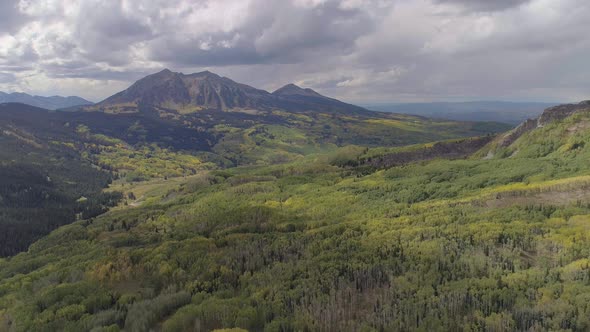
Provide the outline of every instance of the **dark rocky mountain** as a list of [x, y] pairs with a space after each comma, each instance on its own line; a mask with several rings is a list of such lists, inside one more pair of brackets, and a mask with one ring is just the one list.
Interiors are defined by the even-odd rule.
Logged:
[[323, 96], [313, 90], [300, 88], [291, 83], [272, 93], [243, 84], [207, 71], [187, 75], [166, 69], [160, 72], [148, 76], [139, 80], [126, 90], [119, 92], [87, 110], [99, 110], [116, 113], [134, 111], [145, 106], [149, 106], [178, 111], [180, 113], [190, 113], [203, 110], [234, 111], [259, 111], [284, 110], [296, 112], [301, 111], [315, 111], [349, 113], [364, 113], [368, 111], [363, 108], [341, 102], [337, 100]]
[[308, 88], [304, 89], [296, 85], [291, 83], [284, 86], [280, 88], [273, 92], [273, 95], [278, 96], [292, 96], [296, 95], [301, 96], [314, 97], [327, 98], [313, 90]]
[[54, 110], [67, 108], [92, 104], [93, 103], [80, 97], [72, 96], [67, 97], [57, 96], [46, 97], [40, 96], [34, 96], [24, 93], [8, 93], [0, 92], [0, 103], [20, 103], [51, 110]]
[[283, 102], [283, 107], [289, 110], [318, 110], [342, 113], [360, 114], [364, 114], [369, 111], [361, 107], [345, 103], [335, 99], [324, 96], [309, 88], [302, 88], [294, 84], [289, 84], [271, 93]]
[[136, 82], [128, 89], [114, 95], [101, 102], [96, 106], [103, 107], [122, 105], [127, 106], [138, 106], [147, 105], [189, 111], [196, 111], [206, 109], [223, 111], [242, 108], [266, 108], [271, 106], [268, 99], [273, 99], [268, 92], [237, 83], [227, 78], [221, 77], [208, 71], [186, 75], [180, 73], [176, 73], [166, 69], [158, 73], [150, 75]]

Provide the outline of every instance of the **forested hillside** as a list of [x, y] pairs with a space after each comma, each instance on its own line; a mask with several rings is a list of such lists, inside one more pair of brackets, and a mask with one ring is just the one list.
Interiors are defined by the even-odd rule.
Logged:
[[[103, 193], [102, 189], [112, 182], [113, 176], [110, 172], [102, 171], [83, 158], [65, 142], [51, 141], [50, 136], [39, 129], [36, 135], [15, 126], [7, 121], [0, 121], [0, 257], [13, 255], [27, 249], [30, 244], [61, 225], [68, 224], [78, 219], [87, 219], [105, 212], [110, 207], [115, 206], [121, 197], [117, 192]], [[37, 110], [26, 105], [25, 109]], [[41, 113], [47, 111], [38, 109]], [[0, 114], [4, 110], [0, 107]], [[2, 114], [0, 118], [5, 119]]]
[[[128, 203], [100, 216], [64, 226], [32, 245], [28, 252], [0, 260], [0, 330], [33, 331], [147, 331], [206, 331], [224, 328], [239, 328], [250, 331], [585, 331], [590, 329], [590, 246], [589, 161], [590, 108], [578, 107], [569, 114], [546, 112], [542, 121], [500, 136], [474, 154], [465, 153], [482, 139], [417, 145], [401, 148], [349, 145], [324, 151], [316, 150], [279, 163], [248, 163], [223, 169], [199, 169], [192, 175], [174, 180], [118, 183], [111, 189], [123, 191]], [[286, 149], [284, 140], [277, 143], [280, 131], [275, 131], [271, 142]], [[233, 159], [217, 145], [212, 150], [227, 159]], [[444, 154], [449, 146], [459, 146], [461, 153]]]
[[[21, 104], [0, 104], [0, 234], [0, 257], [13, 255], [27, 249], [30, 244], [59, 226], [98, 215], [117, 203], [122, 198], [115, 192], [102, 193], [110, 182], [130, 183], [195, 175], [201, 171], [243, 165], [284, 163], [300, 159], [309, 154], [328, 152], [346, 144], [381, 145], [396, 146], [442, 139], [493, 133], [506, 129], [504, 125], [493, 123], [474, 123], [430, 120], [416, 117], [367, 112], [363, 115], [337, 114], [303, 109], [297, 113], [278, 110], [257, 114], [203, 110], [195, 114], [181, 114], [174, 110], [164, 110], [145, 104], [129, 114], [82, 111], [55, 112]], [[338, 105], [343, 103], [322, 97]]]

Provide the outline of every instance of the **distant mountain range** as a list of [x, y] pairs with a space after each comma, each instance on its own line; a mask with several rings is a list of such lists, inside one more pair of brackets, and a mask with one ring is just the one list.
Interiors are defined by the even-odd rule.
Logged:
[[57, 96], [43, 97], [45, 96], [35, 96], [24, 93], [8, 93], [0, 92], [0, 103], [21, 103], [37, 107], [53, 110], [93, 104], [93, 103], [80, 97], [72, 96], [67, 97]]
[[126, 89], [96, 104], [69, 108], [67, 112], [49, 112], [19, 103], [0, 104], [0, 128], [13, 133], [12, 126], [28, 133], [46, 134], [37, 142], [56, 141], [76, 142], [79, 138], [78, 130], [122, 140], [125, 146], [154, 145], [174, 151], [189, 151], [207, 154], [203, 158], [219, 165], [242, 165], [264, 163], [279, 163], [300, 158], [307, 154], [346, 145], [378, 146], [397, 146], [463, 137], [488, 135], [508, 130], [511, 126], [495, 122], [462, 122], [430, 119], [411, 115], [372, 111], [324, 96], [312, 90], [288, 84], [273, 92], [258, 89], [209, 72], [185, 74], [164, 70], [139, 80]]
[[161, 110], [173, 110], [183, 114], [206, 110], [231, 111], [269, 111], [278, 109], [297, 112], [310, 110], [351, 114], [369, 112], [366, 109], [326, 97], [310, 89], [304, 89], [292, 84], [288, 84], [272, 93], [243, 84], [207, 71], [191, 74], [185, 74], [174, 72], [167, 69], [139, 80], [126, 90], [116, 94], [93, 106], [86, 110], [100, 110], [112, 113], [130, 112], [139, 110], [143, 106], [157, 107]]
[[482, 101], [466, 102], [399, 103], [383, 104], [370, 104], [362, 107], [346, 103], [324, 96], [309, 88], [302, 88], [294, 84], [288, 84], [271, 93], [248, 85], [242, 84], [208, 71], [190, 74], [177, 73], [166, 69], [142, 78], [126, 89], [96, 104], [82, 98], [74, 96], [67, 97], [57, 96], [46, 97], [34, 96], [24, 93], [0, 93], [0, 103], [21, 103], [51, 110], [83, 107], [87, 111], [101, 111], [109, 113], [133, 113], [141, 110], [157, 108], [159, 113], [168, 113], [187, 114], [205, 110], [232, 111], [251, 113], [278, 110], [297, 112], [313, 111], [348, 114], [366, 114], [369, 110], [380, 112], [417, 115], [430, 118], [460, 121], [497, 122], [516, 125], [530, 118], [536, 118], [545, 109], [558, 103]]
[[420, 103], [387, 104], [365, 105], [369, 109], [377, 111], [398, 113], [418, 115], [427, 117], [460, 121], [493, 121], [516, 125], [530, 118], [534, 118], [538, 116], [547, 108], [555, 105], [558, 103], [516, 102], [488, 101], [475, 101], [473, 102], [442, 102]]

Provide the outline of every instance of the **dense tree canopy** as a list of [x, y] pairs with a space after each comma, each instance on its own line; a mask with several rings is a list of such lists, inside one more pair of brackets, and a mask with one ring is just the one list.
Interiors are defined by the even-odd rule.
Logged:
[[[215, 170], [200, 169], [181, 178], [135, 182], [119, 178], [115, 189], [124, 192], [123, 204], [91, 219], [90, 215], [56, 230], [33, 244], [27, 252], [0, 260], [0, 330], [33, 331], [144, 331], [151, 328], [166, 331], [208, 331], [218, 329], [257, 331], [583, 331], [590, 330], [590, 231], [589, 177], [590, 133], [579, 124], [590, 123], [586, 112], [526, 134], [509, 146], [489, 145], [470, 159], [447, 160], [441, 155], [394, 164], [366, 164], [369, 159], [391, 160], [412, 151], [429, 151], [433, 144], [401, 148], [372, 148], [352, 146], [313, 151], [288, 161]], [[52, 188], [36, 170], [11, 168], [15, 178], [24, 176], [45, 191]], [[45, 192], [23, 190], [17, 202], [36, 199]], [[142, 147], [163, 158], [179, 152]], [[107, 156], [114, 166], [126, 155]], [[116, 146], [120, 141], [102, 142], [101, 147]]]

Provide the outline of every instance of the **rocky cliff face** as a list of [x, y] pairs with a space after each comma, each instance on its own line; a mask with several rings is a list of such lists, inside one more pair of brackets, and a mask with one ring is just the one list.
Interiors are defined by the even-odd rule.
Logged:
[[433, 160], [438, 158], [447, 159], [459, 159], [468, 157], [489, 143], [495, 136], [485, 136], [483, 137], [469, 138], [457, 141], [445, 142], [438, 142], [430, 147], [426, 147], [411, 151], [398, 152], [370, 158], [359, 162], [360, 165], [369, 166], [376, 168], [388, 168], [405, 165], [413, 162]]
[[584, 101], [577, 104], [568, 104], [560, 105], [546, 109], [538, 119], [528, 119], [517, 127], [500, 138], [498, 142], [500, 147], [507, 147], [513, 143], [524, 134], [535, 129], [536, 128], [544, 126], [553, 122], [562, 120], [570, 116], [579, 111], [590, 109], [590, 101]]
[[517, 127], [503, 136], [500, 140], [499, 145], [502, 147], [506, 147], [510, 145], [525, 133], [530, 131], [538, 127], [538, 120], [534, 119], [528, 119]]
[[576, 112], [583, 110], [590, 109], [590, 100], [588, 101], [584, 101], [577, 104], [570, 104], [560, 105], [546, 109], [538, 119], [538, 125], [543, 126], [549, 123], [556, 121], [562, 120], [570, 116]]

